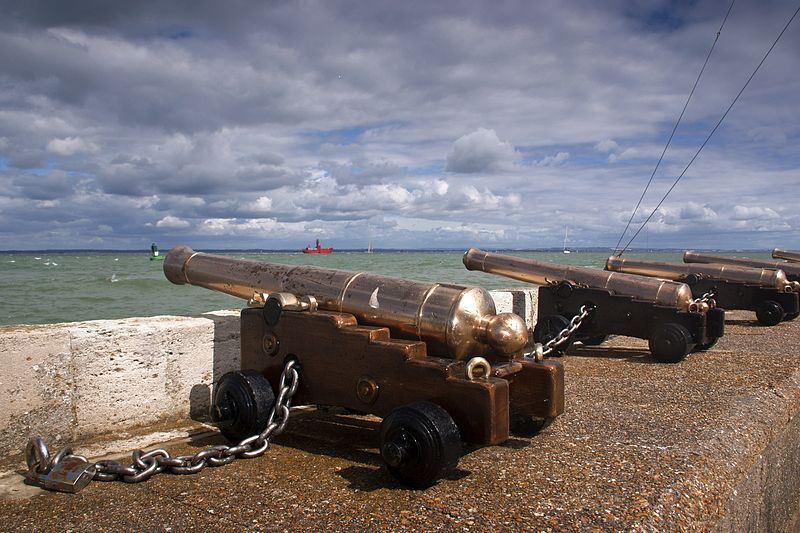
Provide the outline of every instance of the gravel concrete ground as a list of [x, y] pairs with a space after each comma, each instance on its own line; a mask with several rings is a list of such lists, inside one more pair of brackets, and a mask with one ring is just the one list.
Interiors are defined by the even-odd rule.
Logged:
[[[447, 529], [480, 530], [492, 529], [577, 530], [792, 530], [797, 527], [800, 468], [800, 425], [796, 416], [800, 402], [800, 373], [797, 368], [800, 322], [783, 323], [770, 329], [757, 326], [752, 313], [731, 313], [725, 336], [709, 352], [692, 354], [678, 365], [654, 364], [643, 341], [618, 337], [597, 348], [573, 347], [565, 358], [567, 412], [536, 438], [513, 438], [501, 446], [468, 448], [454, 474], [427, 490], [415, 491], [399, 486], [382, 466], [376, 447], [378, 419], [350, 415], [335, 409], [295, 409], [288, 429], [263, 456], [187, 476], [159, 475], [140, 485], [94, 482], [77, 495], [52, 493], [21, 485], [18, 472], [8, 478], [5, 496], [0, 501], [0, 527], [5, 530], [191, 530], [318, 530], [365, 529], [418, 530]], [[223, 440], [194, 424], [190, 438], [165, 444], [172, 453], [186, 453]], [[24, 471], [21, 456], [16, 470]]]

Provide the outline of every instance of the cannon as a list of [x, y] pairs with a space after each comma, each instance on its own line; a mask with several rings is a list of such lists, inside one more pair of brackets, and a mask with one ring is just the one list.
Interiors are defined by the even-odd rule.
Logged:
[[774, 248], [772, 252], [772, 257], [776, 259], [782, 259], [787, 261], [791, 263], [800, 263], [800, 252], [796, 251], [783, 250], [778, 248]]
[[473, 248], [465, 253], [463, 261], [467, 269], [488, 272], [539, 285], [537, 323], [532, 335], [536, 342], [544, 344], [553, 339], [569, 325], [573, 317], [578, 316], [583, 308], [593, 309], [559, 351], [563, 352], [572, 341], [580, 341], [587, 346], [601, 344], [610, 333], [646, 339], [653, 356], [658, 362], [679, 363], [689, 352], [709, 349], [724, 332], [724, 310], [715, 308], [713, 300], [705, 302], [693, 299], [691, 290], [686, 284], [578, 266], [561, 265], [481, 251]]
[[712, 294], [717, 306], [726, 310], [741, 309], [755, 311], [759, 323], [766, 326], [773, 326], [784, 320], [791, 320], [800, 315], [800, 304], [792, 283], [788, 281], [783, 271], [740, 266], [717, 264], [681, 264], [625, 258], [613, 256], [606, 261], [606, 270], [679, 281], [687, 284], [691, 289], [695, 298], [700, 298], [707, 294]]
[[298, 361], [302, 378], [293, 399], [298, 404], [335, 406], [381, 418], [379, 454], [397, 480], [414, 487], [427, 487], [458, 464], [462, 441], [483, 445], [497, 445], [508, 439], [511, 432], [532, 435], [564, 410], [564, 368], [556, 362], [524, 357], [528, 334], [524, 319], [512, 313], [497, 314], [493, 300], [485, 289], [446, 284], [425, 283], [361, 272], [251, 261], [201, 253], [181, 245], [169, 251], [164, 262], [164, 274], [172, 283], [197, 285], [248, 300], [248, 306], [241, 311], [241, 370], [223, 375], [215, 387], [210, 414], [226, 438], [237, 442], [265, 429], [282, 370], [289, 359]]
[[776, 270], [783, 270], [788, 280], [797, 288], [800, 284], [794, 282], [800, 282], [800, 264], [797, 265], [783, 261], [776, 261], [733, 257], [702, 253], [690, 250], [684, 252], [683, 259], [684, 263], [702, 263], [707, 264], [711, 263], [743, 266]]

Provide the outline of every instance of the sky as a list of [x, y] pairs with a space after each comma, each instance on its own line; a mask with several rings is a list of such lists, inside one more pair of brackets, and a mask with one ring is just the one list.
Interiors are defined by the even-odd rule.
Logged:
[[[0, 2], [0, 249], [148, 249], [152, 241], [163, 249], [179, 244], [203, 248], [299, 249], [317, 240], [339, 249], [388, 248], [425, 249], [561, 247], [568, 230], [568, 248], [614, 247], [662, 151], [729, 6], [728, 1], [339, 1], [335, 0], [118, 2], [101, 0]], [[800, 20], [795, 20], [693, 165], [634, 242], [634, 248], [800, 249]], [[638, 228], [682, 171], [796, 9], [796, 0], [737, 0], [708, 65], [632, 227]]]

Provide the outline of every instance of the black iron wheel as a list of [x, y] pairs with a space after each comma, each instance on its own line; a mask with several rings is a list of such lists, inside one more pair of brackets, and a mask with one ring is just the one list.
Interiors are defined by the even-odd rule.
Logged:
[[786, 313], [780, 303], [772, 300], [766, 300], [761, 302], [756, 309], [756, 316], [760, 324], [766, 326], [772, 326], [776, 325], [782, 321]]
[[795, 312], [793, 313], [788, 313], [784, 316], [784, 320], [786, 321], [790, 321], [794, 320], [800, 316], [800, 312]]
[[586, 346], [596, 346], [601, 344], [607, 339], [608, 335], [598, 335], [583, 339], [579, 340]]
[[649, 340], [649, 348], [654, 358], [658, 361], [664, 363], [677, 363], [684, 359], [694, 346], [694, 343], [690, 333], [684, 326], [674, 323], [666, 323], [656, 328]]
[[[533, 336], [534, 342], [544, 345], [555, 337], [568, 326], [570, 322], [563, 315], [547, 315], [538, 320], [533, 332]], [[573, 342], [571, 339], [566, 341], [553, 351], [551, 354], [556, 355], [562, 355]]]
[[430, 486], [447, 472], [455, 468], [461, 455], [461, 438], [458, 428], [446, 410], [433, 403], [425, 401], [402, 406], [394, 410], [383, 420], [380, 430], [380, 453], [390, 472], [394, 477], [403, 483], [416, 488], [424, 488]]
[[271, 385], [263, 375], [253, 370], [243, 370], [227, 373], [221, 377], [215, 388], [211, 409], [211, 418], [226, 438], [235, 443], [264, 430], [275, 402], [275, 397]]

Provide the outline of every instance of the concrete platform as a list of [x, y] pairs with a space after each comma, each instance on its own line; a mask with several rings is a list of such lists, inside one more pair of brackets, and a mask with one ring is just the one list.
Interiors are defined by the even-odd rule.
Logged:
[[[4, 458], [13, 471], [5, 478], [0, 501], [0, 523], [3, 529], [256, 530], [406, 529], [411, 530], [456, 529], [771, 531], [797, 531], [800, 494], [800, 374], [796, 347], [800, 336], [800, 322], [783, 323], [770, 329], [757, 326], [752, 313], [733, 312], [724, 338], [710, 351], [691, 355], [676, 366], [653, 363], [642, 341], [620, 337], [593, 349], [575, 346], [566, 357], [567, 412], [541, 434], [532, 438], [513, 438], [502, 446], [467, 449], [455, 473], [428, 490], [414, 492], [397, 484], [381, 465], [376, 447], [378, 418], [352, 416], [337, 410], [296, 409], [287, 429], [264, 456], [185, 476], [159, 475], [140, 485], [94, 482], [78, 495], [50, 493], [20, 484], [24, 465], [20, 454]], [[145, 427], [122, 442], [110, 436], [79, 441], [77, 448], [96, 458], [110, 451], [162, 443], [173, 453], [195, 451], [222, 440], [199, 423], [184, 420], [155, 425], [155, 436]], [[115, 430], [130, 430], [121, 422]]]

